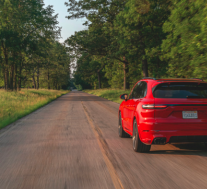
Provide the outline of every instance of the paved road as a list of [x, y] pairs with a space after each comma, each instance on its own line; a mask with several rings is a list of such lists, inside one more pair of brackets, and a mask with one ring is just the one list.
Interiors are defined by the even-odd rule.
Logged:
[[0, 189], [108, 189], [121, 189], [154, 188], [159, 189], [163, 188], [176, 189], [183, 188], [190, 189], [192, 188], [207, 189], [207, 154], [201, 145], [177, 145], [153, 146], [150, 153], [146, 154], [135, 153], [132, 149], [132, 142], [131, 138], [122, 139], [118, 137], [117, 129], [118, 117], [117, 119], [119, 105], [101, 98], [81, 92], [75, 91], [62, 97], [11, 125], [0, 131]]

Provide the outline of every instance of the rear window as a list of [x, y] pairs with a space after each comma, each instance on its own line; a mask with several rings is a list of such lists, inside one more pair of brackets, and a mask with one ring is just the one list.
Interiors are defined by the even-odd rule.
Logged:
[[199, 84], [201, 83], [164, 83], [158, 85], [153, 88], [153, 96], [156, 98], [207, 98], [207, 84], [203, 83]]

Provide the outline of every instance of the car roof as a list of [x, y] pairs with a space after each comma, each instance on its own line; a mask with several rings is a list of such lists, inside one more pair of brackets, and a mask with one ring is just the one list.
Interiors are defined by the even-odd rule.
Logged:
[[141, 80], [149, 80], [157, 82], [155, 83], [160, 82], [170, 82], [168, 81], [173, 82], [192, 82], [207, 83], [202, 80], [203, 79], [195, 78], [188, 78], [190, 79], [182, 78], [155, 78], [145, 77]]

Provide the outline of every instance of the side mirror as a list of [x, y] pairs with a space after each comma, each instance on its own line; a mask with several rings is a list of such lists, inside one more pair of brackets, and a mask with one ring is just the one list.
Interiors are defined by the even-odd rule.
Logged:
[[120, 94], [120, 99], [125, 100], [125, 102], [128, 98], [128, 94], [122, 94], [121, 96]]

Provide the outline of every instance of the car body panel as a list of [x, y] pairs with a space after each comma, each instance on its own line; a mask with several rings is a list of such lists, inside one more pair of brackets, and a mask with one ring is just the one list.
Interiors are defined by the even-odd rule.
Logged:
[[[207, 136], [207, 99], [192, 99], [184, 98], [186, 99], [172, 98], [154, 98], [153, 93], [153, 88], [162, 83], [171, 82], [183, 82], [205, 83], [204, 81], [191, 79], [189, 80], [176, 79], [172, 80], [169, 79], [163, 80], [144, 79], [139, 81], [143, 81], [147, 82], [147, 93], [144, 98], [134, 99], [130, 99], [122, 102], [120, 106], [119, 110], [122, 114], [122, 120], [123, 128], [128, 134], [132, 135], [133, 131], [133, 122], [135, 118], [137, 122], [138, 131], [140, 139], [143, 143], [148, 144], [153, 144], [153, 139], [160, 137], [166, 137], [166, 143], [170, 142], [170, 138], [174, 136]], [[197, 111], [198, 115], [198, 119], [185, 119], [181, 116], [183, 111]], [[162, 105], [167, 105], [167, 107], [163, 109], [143, 109], [142, 106], [147, 104]], [[132, 90], [133, 92], [134, 86]], [[135, 85], [136, 86], [138, 82]]]

